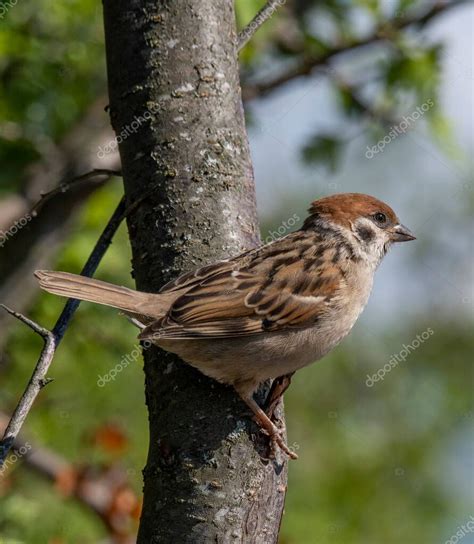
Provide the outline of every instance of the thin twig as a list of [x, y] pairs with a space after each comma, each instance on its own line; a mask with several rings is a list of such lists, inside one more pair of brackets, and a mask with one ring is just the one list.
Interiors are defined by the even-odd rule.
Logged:
[[3, 464], [7, 455], [27, 416], [39, 391], [47, 384], [46, 375], [53, 358], [56, 346], [55, 338], [53, 333], [13, 310], [2, 304], [0, 306], [9, 313], [27, 325], [44, 339], [44, 346], [37, 363], [35, 369], [23, 394], [6, 428], [2, 439], [0, 442], [0, 468]]
[[[95, 246], [81, 272], [81, 276], [92, 277], [105, 253], [112, 241], [114, 235], [124, 218], [128, 210], [126, 206], [125, 196], [122, 198], [95, 245]], [[80, 304], [80, 301], [76, 299], [69, 299], [66, 303], [53, 329], [57, 345], [59, 344], [62, 339], [72, 317]]]
[[[42, 194], [39, 200], [32, 208], [30, 212], [31, 216], [35, 217], [46, 202], [58, 194], [66, 192], [74, 186], [89, 182], [93, 178], [106, 176], [106, 180], [114, 176], [122, 176], [121, 171], [106, 169], [94, 169], [86, 173], [78, 176], [66, 182], [62, 183], [54, 189], [46, 193]], [[104, 180], [97, 181], [96, 179], [95, 183], [101, 182]]]
[[392, 38], [397, 31], [403, 30], [411, 26], [424, 26], [437, 16], [449, 9], [462, 5], [467, 0], [456, 0], [452, 2], [438, 2], [421, 15], [403, 17], [380, 24], [373, 33], [365, 37], [347, 41], [329, 48], [317, 56], [306, 56], [303, 51], [298, 64], [271, 80], [253, 84], [244, 84], [242, 90], [244, 100], [250, 100], [258, 97], [262, 97], [284, 84], [298, 77], [310, 75], [315, 68], [325, 65], [336, 56], [382, 41]]
[[[0, 444], [0, 467], [2, 466], [15, 439], [24, 423], [36, 397], [43, 386], [47, 383], [46, 374], [52, 361], [55, 352], [80, 302], [75, 299], [68, 299], [52, 331], [43, 328], [21, 314], [1, 305], [7, 312], [26, 324], [38, 334], [44, 338], [45, 344], [29, 382], [8, 424]], [[112, 240], [114, 235], [128, 211], [125, 204], [125, 196], [120, 202], [99, 238], [83, 269], [81, 274], [88, 277], [93, 275]]]
[[240, 51], [247, 43], [264, 22], [270, 18], [278, 8], [286, 2], [286, 0], [268, 0], [264, 7], [262, 8], [252, 20], [238, 35], [237, 50]]

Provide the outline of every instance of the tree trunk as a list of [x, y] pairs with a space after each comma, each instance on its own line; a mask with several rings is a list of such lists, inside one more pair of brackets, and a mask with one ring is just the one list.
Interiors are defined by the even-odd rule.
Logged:
[[[105, 34], [112, 124], [118, 136], [126, 193], [129, 204], [147, 195], [127, 220], [133, 253], [133, 272], [138, 289], [155, 292], [167, 281], [197, 266], [236, 254], [259, 243], [253, 178], [239, 85], [233, 0], [104, 0]], [[268, 439], [259, 432], [248, 410], [232, 389], [207, 378], [172, 355], [153, 347], [145, 350], [146, 400], [149, 412], [150, 440], [147, 464], [144, 473], [144, 504], [138, 539], [138, 543], [227, 543], [240, 542], [271, 543], [277, 540], [286, 487], [286, 461], [278, 451], [276, 460], [268, 461]]]

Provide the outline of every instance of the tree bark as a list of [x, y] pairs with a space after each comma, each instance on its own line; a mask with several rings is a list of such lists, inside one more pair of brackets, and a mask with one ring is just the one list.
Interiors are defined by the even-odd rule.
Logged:
[[[130, 203], [150, 192], [128, 220], [133, 256], [133, 272], [138, 290], [155, 292], [167, 281], [188, 270], [233, 255], [259, 243], [253, 176], [240, 93], [233, 0], [104, 0], [104, 14], [111, 121], [119, 140], [126, 196]], [[145, 349], [146, 400], [149, 412], [150, 438], [148, 458], [144, 474], [144, 504], [138, 539], [138, 543], [276, 542], [284, 503], [287, 462], [278, 451], [276, 459], [267, 461], [268, 439], [259, 432], [247, 409], [232, 389], [207, 378], [172, 355], [155, 348]]]

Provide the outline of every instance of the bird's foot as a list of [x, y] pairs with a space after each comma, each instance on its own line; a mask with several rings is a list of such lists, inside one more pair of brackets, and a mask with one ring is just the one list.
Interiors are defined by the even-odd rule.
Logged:
[[292, 459], [298, 459], [298, 455], [292, 450], [288, 446], [284, 438], [284, 429], [278, 429], [272, 422], [271, 427], [262, 428], [262, 431], [269, 436], [271, 449], [269, 458], [275, 458], [276, 448], [278, 447]]
[[257, 403], [253, 397], [252, 393], [247, 390], [241, 391], [237, 390], [244, 401], [254, 414], [256, 421], [261, 428], [269, 437], [273, 448], [277, 446], [292, 459], [296, 459], [298, 458], [297, 454], [290, 449], [287, 445], [284, 438], [284, 429], [279, 429], [271, 420], [262, 408]]

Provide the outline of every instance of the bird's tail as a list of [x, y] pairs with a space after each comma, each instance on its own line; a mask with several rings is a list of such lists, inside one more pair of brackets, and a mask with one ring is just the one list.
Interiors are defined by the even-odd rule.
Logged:
[[167, 311], [167, 305], [163, 296], [157, 294], [145, 293], [83, 276], [65, 272], [39, 270], [34, 272], [39, 281], [40, 287], [48, 292], [61, 296], [102, 304], [120, 309], [128, 313], [159, 318]]

